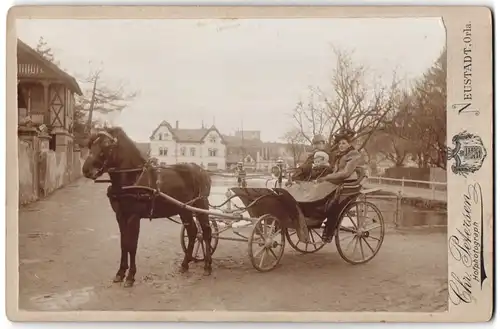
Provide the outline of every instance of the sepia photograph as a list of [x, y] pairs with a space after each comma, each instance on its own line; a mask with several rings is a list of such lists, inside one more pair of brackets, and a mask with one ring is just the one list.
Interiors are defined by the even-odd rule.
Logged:
[[[446, 313], [455, 302], [464, 300], [464, 278], [449, 283], [449, 257], [461, 253], [464, 234], [450, 237], [448, 221], [449, 183], [450, 173], [479, 171], [491, 146], [467, 132], [449, 134], [447, 28], [442, 16], [354, 17], [270, 18], [247, 17], [154, 19], [65, 19], [19, 18], [12, 20], [16, 35], [18, 200], [18, 310], [30, 312], [104, 311], [257, 312], [409, 312]], [[475, 106], [459, 105], [463, 111], [472, 110]]]

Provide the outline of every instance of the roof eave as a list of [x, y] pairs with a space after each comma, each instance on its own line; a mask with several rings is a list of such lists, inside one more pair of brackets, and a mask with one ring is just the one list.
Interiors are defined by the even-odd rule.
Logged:
[[47, 67], [55, 73], [65, 78], [63, 80], [67, 79], [66, 83], [72, 88], [74, 92], [80, 96], [84, 95], [78, 83], [75, 78], [66, 72], [61, 69], [56, 65], [46, 59], [32, 48], [28, 45], [18, 38], [18, 45], [30, 54], [37, 60]]

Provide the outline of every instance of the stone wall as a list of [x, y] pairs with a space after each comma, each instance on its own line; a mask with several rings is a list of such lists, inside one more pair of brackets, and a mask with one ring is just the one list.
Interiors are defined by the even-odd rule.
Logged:
[[67, 152], [58, 152], [41, 147], [38, 140], [35, 136], [29, 143], [25, 140], [18, 140], [18, 157], [19, 161], [18, 165], [19, 173], [19, 204], [25, 204], [47, 196], [56, 190], [81, 177], [82, 173], [81, 169], [84, 161], [79, 150], [74, 151], [70, 157]]
[[19, 181], [19, 204], [25, 204], [36, 200], [38, 196], [37, 186], [36, 181], [36, 176], [35, 174], [37, 170], [36, 165], [35, 151], [30, 143], [25, 141], [18, 141], [18, 159]]
[[69, 183], [70, 181], [70, 175], [71, 167], [67, 163], [67, 158], [65, 153], [58, 153], [48, 150], [50, 151], [42, 151], [40, 154], [40, 197], [45, 197], [57, 189]]

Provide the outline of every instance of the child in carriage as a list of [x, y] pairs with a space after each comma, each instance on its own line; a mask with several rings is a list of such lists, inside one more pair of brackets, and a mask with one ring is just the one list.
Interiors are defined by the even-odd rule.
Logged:
[[313, 143], [315, 150], [313, 156], [313, 160], [310, 179], [316, 179], [322, 176], [332, 173], [333, 171], [330, 165], [330, 157], [326, 151], [325, 152], [326, 146], [326, 142], [322, 135], [316, 135], [313, 139]]

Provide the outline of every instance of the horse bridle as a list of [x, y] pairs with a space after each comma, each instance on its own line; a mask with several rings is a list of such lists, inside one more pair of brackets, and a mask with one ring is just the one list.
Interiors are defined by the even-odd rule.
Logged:
[[92, 144], [93, 146], [96, 142], [100, 141], [100, 138], [103, 137], [108, 138], [111, 142], [110, 144], [106, 146], [106, 148], [101, 150], [101, 152], [98, 156], [105, 156], [105, 158], [102, 165], [98, 170], [96, 177], [99, 177], [107, 168], [108, 163], [112, 157], [114, 153], [113, 154], [114, 149], [117, 145], [117, 139], [107, 132], [105, 131], [101, 131], [97, 133], [99, 137], [94, 140]]

